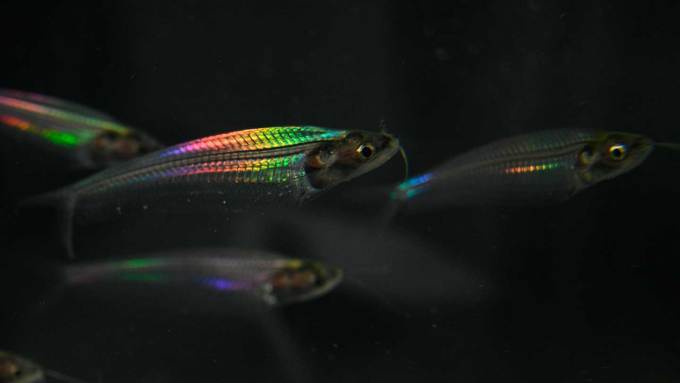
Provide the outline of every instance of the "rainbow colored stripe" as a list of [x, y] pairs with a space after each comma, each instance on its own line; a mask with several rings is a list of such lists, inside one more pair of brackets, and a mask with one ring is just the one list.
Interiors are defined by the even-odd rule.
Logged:
[[[205, 162], [201, 161], [182, 166], [165, 166], [154, 171], [146, 169], [121, 175], [119, 179], [127, 185], [148, 183], [156, 180], [172, 178], [177, 179], [183, 179], [190, 176], [207, 175], [219, 175], [232, 183], [241, 184], [280, 184], [289, 182], [292, 178], [304, 178], [304, 169], [300, 168], [292, 169], [291, 164], [303, 159], [304, 154], [296, 154], [294, 155], [269, 158], [247, 159], [236, 160], [228, 159]], [[101, 185], [105, 188], [109, 185]]]
[[201, 257], [170, 256], [161, 258], [139, 258], [117, 261], [94, 262], [71, 266], [67, 267], [66, 275], [68, 284], [73, 285], [112, 281], [144, 282], [149, 283], [180, 283], [195, 284], [218, 291], [255, 290], [269, 283], [274, 275], [283, 270], [293, 271], [302, 267], [304, 262], [296, 259], [272, 258], [268, 259], [248, 258], [241, 258]]
[[70, 147], [79, 146], [84, 141], [84, 137], [71, 133], [48, 128], [41, 127], [23, 119], [9, 115], [0, 115], [0, 123], [41, 137], [56, 145]]
[[187, 176], [205, 174], [233, 173], [234, 177], [230, 180], [235, 183], [255, 184], [264, 183], [287, 183], [291, 177], [297, 176], [301, 177], [305, 175], [302, 169], [294, 173], [288, 171], [290, 165], [302, 159], [305, 154], [298, 154], [290, 156], [247, 160], [219, 161], [207, 162], [200, 163], [193, 165], [175, 168], [170, 172], [172, 176]]
[[[520, 161], [514, 161], [497, 165], [492, 165], [486, 170], [497, 176], [505, 176], [512, 177], [516, 176], [540, 173], [545, 173], [569, 167], [569, 162], [558, 157], [552, 160]], [[404, 200], [412, 198], [422, 193], [427, 190], [435, 174], [439, 177], [450, 177], [445, 170], [437, 172], [432, 172], [413, 177], [399, 184], [395, 190], [391, 194], [391, 198]], [[448, 173], [466, 177], [477, 177], [480, 175], [475, 173], [466, 174], [449, 170]]]
[[344, 136], [348, 132], [309, 126], [293, 126], [250, 129], [222, 134], [195, 140], [157, 152], [121, 167], [102, 172], [77, 184], [78, 193], [97, 193], [133, 185], [157, 184], [159, 182], [191, 182], [201, 175], [205, 182], [223, 182], [241, 184], [282, 184], [302, 180], [306, 174], [302, 164], [309, 146]]
[[161, 153], [162, 157], [185, 155], [196, 153], [223, 151], [235, 152], [240, 151], [256, 151], [289, 147], [314, 142], [333, 140], [344, 135], [347, 131], [334, 130], [313, 126], [282, 126], [280, 127], [273, 127], [257, 128], [225, 133], [195, 140], [169, 148]]
[[129, 132], [128, 128], [113, 121], [84, 115], [54, 108], [15, 98], [0, 95], [0, 106], [4, 106], [10, 108], [38, 115], [42, 117], [65, 122], [88, 128], [100, 130], [109, 130], [124, 133]]
[[553, 170], [558, 168], [563, 165], [558, 162], [550, 162], [548, 163], [530, 164], [526, 164], [515, 166], [511, 166], [504, 169], [503, 172], [505, 174], [523, 174], [530, 173], [543, 172]]
[[421, 193], [425, 190], [425, 186], [432, 178], [432, 173], [426, 173], [421, 175], [413, 177], [405, 181], [398, 185], [396, 192], [392, 194], [392, 198], [402, 199], [404, 198], [408, 199], [413, 197]]

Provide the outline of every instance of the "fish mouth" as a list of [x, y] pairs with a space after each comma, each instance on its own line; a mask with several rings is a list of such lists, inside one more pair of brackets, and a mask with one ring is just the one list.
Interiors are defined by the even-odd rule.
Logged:
[[634, 165], [632, 166], [637, 166], [645, 160], [652, 152], [655, 146], [655, 144], [652, 139], [645, 136], [640, 136], [636, 141], [633, 148], [634, 158]]

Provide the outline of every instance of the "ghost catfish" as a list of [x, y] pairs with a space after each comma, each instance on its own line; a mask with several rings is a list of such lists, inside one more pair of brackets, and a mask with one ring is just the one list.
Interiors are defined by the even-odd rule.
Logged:
[[[120, 214], [122, 205], [152, 206], [163, 202], [167, 196], [178, 197], [179, 201], [191, 203], [192, 209], [201, 205], [218, 206], [227, 213], [246, 210], [256, 207], [298, 204], [314, 195], [375, 169], [390, 159], [400, 148], [398, 140], [389, 134], [376, 132], [335, 130], [312, 126], [290, 126], [251, 129], [226, 133], [195, 140], [158, 151], [101, 172], [61, 190], [33, 199], [28, 203], [49, 204], [59, 207], [62, 224], [62, 232], [68, 253], [73, 256], [71, 241], [73, 218], [76, 211], [103, 219]], [[171, 211], [180, 204], [165, 204]]]
[[452, 158], [429, 172], [413, 177], [399, 185], [392, 193], [392, 199], [403, 202], [409, 210], [430, 209], [445, 206], [488, 205], [541, 205], [565, 201], [578, 193], [599, 183], [619, 176], [639, 166], [648, 157], [655, 145], [673, 147], [673, 144], [656, 143], [642, 135], [620, 132], [602, 132], [573, 129], [562, 129], [537, 132], [497, 141]]
[[105, 167], [143, 155], [163, 147], [154, 139], [142, 132], [124, 125], [108, 115], [81, 105], [42, 95], [20, 91], [0, 89], [0, 133], [13, 136], [20, 142], [29, 142], [44, 151], [56, 153], [74, 168], [96, 169]]

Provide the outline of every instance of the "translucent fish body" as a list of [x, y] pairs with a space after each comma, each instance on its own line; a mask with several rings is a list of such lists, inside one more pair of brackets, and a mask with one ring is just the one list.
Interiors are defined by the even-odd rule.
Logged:
[[185, 290], [190, 289], [209, 290], [222, 293], [243, 293], [253, 295], [270, 304], [282, 304], [307, 300], [328, 292], [340, 282], [342, 274], [339, 269], [328, 267], [317, 262], [237, 251], [215, 251], [215, 255], [199, 255], [191, 254], [109, 261], [92, 262], [68, 266], [65, 271], [67, 284], [72, 286], [108, 283], [143, 286], [148, 285], [180, 287]]
[[384, 133], [334, 130], [312, 126], [290, 126], [251, 129], [226, 133], [199, 139], [164, 149], [110, 168], [63, 189], [25, 201], [25, 205], [52, 205], [58, 207], [63, 239], [68, 254], [73, 257], [71, 243], [73, 223], [109, 222], [121, 215], [134, 218], [134, 213], [140, 213], [149, 219], [168, 214], [181, 218], [184, 223], [189, 216], [200, 219], [199, 225], [210, 219], [245, 217], [254, 214], [276, 214], [275, 210], [288, 206], [296, 206], [311, 196], [375, 169], [390, 159], [399, 149], [398, 139]]
[[540, 205], [564, 201], [580, 191], [601, 180], [613, 177], [638, 164], [649, 152], [651, 145], [647, 145], [636, 154], [636, 162], [627, 168], [600, 175], [593, 176], [588, 168], [580, 163], [580, 157], [586, 148], [595, 147], [606, 138], [607, 134], [587, 130], [564, 129], [538, 132], [500, 140], [453, 158], [430, 172], [412, 178], [399, 185], [392, 195], [394, 199], [406, 201], [408, 206], [428, 208], [446, 205]]
[[153, 203], [163, 196], [177, 195], [183, 198], [194, 197], [198, 199], [212, 196], [222, 200], [227, 207], [235, 203], [269, 200], [298, 202], [315, 191], [305, 177], [305, 157], [308, 152], [322, 143], [342, 136], [346, 132], [309, 126], [259, 128], [227, 133], [195, 140], [159, 151], [99, 173], [70, 187], [62, 192], [77, 201], [78, 207], [116, 206], [123, 199], [147, 203]]
[[71, 161], [76, 167], [93, 168], [105, 167], [117, 162], [128, 160], [137, 156], [161, 148], [160, 144], [148, 136], [118, 122], [110, 116], [86, 107], [47, 96], [11, 90], [0, 90], [0, 131], [8, 134], [12, 134], [20, 140], [33, 141], [45, 149], [59, 154]]

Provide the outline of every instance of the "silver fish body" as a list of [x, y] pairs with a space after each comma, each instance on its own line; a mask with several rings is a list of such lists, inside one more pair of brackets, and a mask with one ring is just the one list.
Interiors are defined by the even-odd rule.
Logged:
[[[351, 174], [342, 175], [329, 184], [316, 181], [316, 164], [311, 157], [317, 152], [334, 151], [333, 145], [346, 139], [352, 132], [308, 126], [295, 127], [278, 127], [253, 129], [222, 134], [192, 141], [162, 150], [96, 174], [63, 190], [59, 193], [76, 200], [80, 207], [95, 207], [126, 199], [151, 202], [164, 196], [177, 196], [184, 198], [213, 196], [229, 205], [237, 201], [263, 202], [270, 200], [280, 203], [288, 201], [297, 203], [326, 188], [357, 176], [382, 164], [396, 152], [398, 141], [387, 135], [366, 133], [366, 140], [379, 142], [374, 159], [356, 164]], [[347, 165], [338, 160], [320, 165], [332, 169], [336, 164], [344, 169]]]
[[123, 286], [138, 286], [135, 296], [144, 294], [144, 289], [151, 287], [167, 287], [180, 288], [185, 292], [206, 290], [223, 294], [243, 294], [255, 297], [270, 305], [280, 305], [310, 300], [327, 293], [340, 283], [342, 276], [342, 270], [314, 261], [289, 258], [267, 253], [226, 249], [203, 249], [153, 255], [135, 258], [75, 263], [65, 267], [64, 272], [66, 284], [71, 287], [111, 284], [119, 288]]
[[[294, 126], [251, 129], [215, 135], [167, 148], [105, 170], [64, 189], [37, 198], [27, 203], [50, 204], [59, 206], [66, 243], [70, 243], [73, 216], [86, 219], [106, 220], [124, 213], [128, 209], [159, 209], [171, 213], [183, 210], [190, 213], [227, 214], [239, 211], [265, 211], [272, 207], [297, 204], [318, 193], [376, 168], [391, 158], [399, 150], [398, 140], [388, 134], [357, 131], [343, 131], [310, 126]], [[73, 253], [67, 244], [67, 252]]]
[[[433, 208], [450, 205], [542, 205], [560, 202], [595, 184], [622, 174], [639, 165], [649, 154], [653, 147], [652, 141], [645, 137], [626, 133], [602, 132], [574, 129], [561, 129], [533, 133], [500, 140], [455, 157], [427, 173], [412, 178], [398, 186], [392, 193], [393, 198], [404, 202], [412, 208]], [[611, 149], [626, 150], [626, 158], [612, 159]]]

